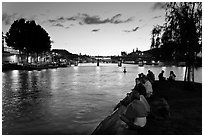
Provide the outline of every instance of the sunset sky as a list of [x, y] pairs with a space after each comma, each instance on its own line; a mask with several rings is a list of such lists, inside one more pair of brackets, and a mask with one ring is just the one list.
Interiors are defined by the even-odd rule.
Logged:
[[154, 25], [162, 25], [164, 21], [165, 12], [162, 8], [162, 3], [144, 2], [101, 2], [103, 3], [95, 2], [78, 2], [74, 3], [68, 2], [20, 2], [2, 2], [2, 30], [5, 34], [9, 29], [14, 20], [22, 18], [29, 20], [34, 20], [46, 30], [54, 42], [52, 45], [52, 49], [65, 49], [70, 52], [75, 54], [98, 55], [106, 56], [107, 55], [120, 55], [121, 51], [126, 51], [128, 54], [137, 48], [143, 51], [149, 49], [151, 44], [151, 31]]

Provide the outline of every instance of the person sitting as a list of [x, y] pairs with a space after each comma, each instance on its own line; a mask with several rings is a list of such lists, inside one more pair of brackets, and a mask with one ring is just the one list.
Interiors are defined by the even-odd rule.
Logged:
[[154, 83], [155, 79], [155, 77], [154, 73], [150, 70], [148, 70], [147, 76], [150, 82], [153, 83]]
[[143, 84], [146, 90], [146, 96], [144, 97], [149, 98], [150, 98], [151, 95], [152, 97], [153, 92], [152, 85], [150, 81], [149, 81], [147, 77], [144, 77], [143, 80]]
[[146, 76], [142, 73], [139, 73], [138, 76], [140, 79]]
[[127, 106], [127, 109], [124, 114], [120, 115], [120, 119], [127, 124], [130, 129], [137, 129], [145, 126], [146, 124], [146, 118], [149, 112], [148, 113], [147, 109], [144, 104], [140, 99], [140, 97], [139, 93], [135, 90], [135, 91], [132, 97], [133, 101]]
[[164, 74], [164, 70], [163, 69], [159, 75], [158, 74], [159, 81], [163, 81], [167, 79], [162, 75]]
[[140, 95], [146, 96], [146, 90], [143, 84], [142, 83], [140, 78], [136, 78], [135, 81], [135, 87], [131, 90], [137, 90], [138, 91]]
[[[115, 110], [121, 105], [128, 106], [133, 100], [133, 96], [134, 98], [135, 94], [140, 93], [138, 94], [145, 96], [143, 97], [147, 97], [147, 92], [146, 92], [148, 88], [149, 89], [151, 89], [149, 90], [147, 91], [150, 91], [152, 88], [151, 87], [149, 88], [149, 85], [151, 86], [151, 83], [150, 84], [148, 82], [146, 83], [147, 89], [145, 88], [145, 87], [142, 82], [140, 78], [136, 78], [135, 81], [136, 85], [135, 86], [132, 90], [132, 92], [126, 94], [128, 95], [122, 100], [118, 103], [114, 109]], [[142, 79], [144, 79], [143, 77]]]
[[176, 76], [173, 71], [170, 71], [170, 75], [168, 79], [170, 81], [175, 81], [175, 78]]

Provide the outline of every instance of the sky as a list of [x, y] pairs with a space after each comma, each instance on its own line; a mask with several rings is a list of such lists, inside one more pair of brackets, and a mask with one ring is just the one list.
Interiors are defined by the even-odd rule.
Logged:
[[44, 28], [48, 33], [54, 43], [52, 43], [52, 49], [65, 49], [71, 53], [78, 54], [96, 56], [98, 55], [103, 56], [107, 56], [120, 55], [122, 50], [129, 53], [137, 48], [142, 51], [149, 50], [151, 43], [151, 32], [154, 26], [159, 25], [163, 25], [165, 20], [165, 11], [162, 7], [162, 3], [146, 2], [2, 2], [2, 30], [5, 34], [9, 29], [14, 20], [24, 18], [27, 20], [35, 20], [35, 22]]

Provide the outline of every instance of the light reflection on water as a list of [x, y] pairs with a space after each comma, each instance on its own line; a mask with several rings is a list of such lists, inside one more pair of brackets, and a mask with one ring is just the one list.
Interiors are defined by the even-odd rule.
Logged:
[[[65, 68], [51, 69], [39, 71], [11, 71], [3, 72], [2, 77], [2, 118], [3, 122], [2, 124], [3, 134], [90, 134], [99, 123], [103, 119], [111, 112], [115, 104], [127, 94], [134, 85], [134, 78], [138, 76], [138, 73], [147, 73], [148, 69], [150, 69], [155, 73], [156, 79], [161, 70], [165, 70], [165, 76], [168, 77], [170, 69], [175, 72], [177, 80], [182, 80], [186, 69], [182, 67], [162, 67], [164, 68], [150, 66], [140, 67], [133, 65], [124, 65], [118, 68], [117, 64], [102, 64], [98, 67], [94, 64], [79, 64], [81, 65]], [[201, 77], [202, 68], [195, 71], [195, 81], [202, 82]], [[124, 66], [126, 66], [127, 74], [122, 72]]]

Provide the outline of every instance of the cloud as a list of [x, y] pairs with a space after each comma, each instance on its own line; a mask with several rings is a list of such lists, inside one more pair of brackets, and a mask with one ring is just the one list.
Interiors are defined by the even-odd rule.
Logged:
[[121, 23], [125, 23], [129, 22], [133, 20], [133, 18], [131, 17], [125, 20], [118, 19], [123, 15], [120, 14], [118, 14], [114, 16], [110, 19], [110, 23], [117, 24]]
[[10, 15], [6, 13], [3, 13], [2, 16], [2, 23], [4, 23], [6, 25], [10, 25], [12, 22], [13, 24], [13, 22], [16, 17], [17, 13], [14, 13]]
[[51, 23], [62, 23], [66, 21], [67, 20], [63, 17], [59, 17], [55, 19], [49, 19], [48, 22]]
[[69, 29], [71, 27], [67, 26], [66, 26], [61, 23], [53, 23], [52, 26], [57, 27], [66, 28], [64, 29]]
[[116, 24], [125, 23], [129, 22], [133, 20], [133, 18], [131, 17], [125, 20], [120, 19], [122, 15], [123, 14], [117, 14], [110, 18], [101, 19], [99, 16], [91, 16], [87, 14], [83, 14], [83, 17], [81, 18], [83, 23], [86, 24], [103, 24], [107, 23]]
[[79, 23], [83, 25], [84, 24], [102, 24], [107, 23], [110, 21], [106, 19], [104, 20], [103, 20], [98, 16], [91, 16], [87, 14], [82, 14], [81, 17], [78, 17], [82, 20], [80, 22], [82, 23]]
[[156, 19], [161, 17], [163, 16], [154, 16], [153, 19]]
[[144, 19], [139, 19], [139, 22], [142, 22], [143, 20]]
[[135, 28], [131, 30], [125, 30], [122, 32], [135, 32], [140, 28], [138, 27]]
[[165, 9], [166, 3], [162, 2], [157, 2], [153, 5], [152, 10], [162, 9]]
[[55, 26], [59, 27], [63, 27], [65, 26], [59, 23], [58, 23], [56, 24], [55, 25]]
[[132, 21], [133, 19], [131, 16], [130, 18], [123, 20], [125, 19], [121, 19], [122, 14], [117, 14], [110, 18], [108, 18], [102, 19], [100, 16], [96, 15], [92, 16], [85, 13], [81, 14], [79, 14], [75, 16], [67, 17], [59, 17], [55, 19], [49, 19], [48, 22], [52, 24], [55, 23], [55, 24], [58, 23], [64, 23], [68, 21], [76, 21], [81, 25], [85, 25], [85, 24], [89, 25], [96, 24], [103, 24], [108, 23], [115, 24], [126, 23]]
[[101, 29], [93, 29], [92, 32], [97, 32]]
[[50, 19], [49, 18], [48, 23], [52, 24], [50, 25], [56, 27], [68, 28], [70, 27], [66, 27], [66, 26], [62, 24], [66, 22], [66, 18], [62, 17], [59, 17], [55, 19]]
[[23, 15], [20, 15], [16, 13], [9, 14], [7, 13], [3, 13], [2, 16], [2, 25], [4, 23], [6, 25], [10, 25], [16, 20], [20, 20], [18, 19], [24, 18], [26, 20], [38, 20], [37, 17], [37, 15], [34, 15], [27, 17]]
[[77, 20], [77, 17], [76, 16], [74, 17], [75, 16], [67, 18], [65, 19], [69, 21], [73, 21]]

